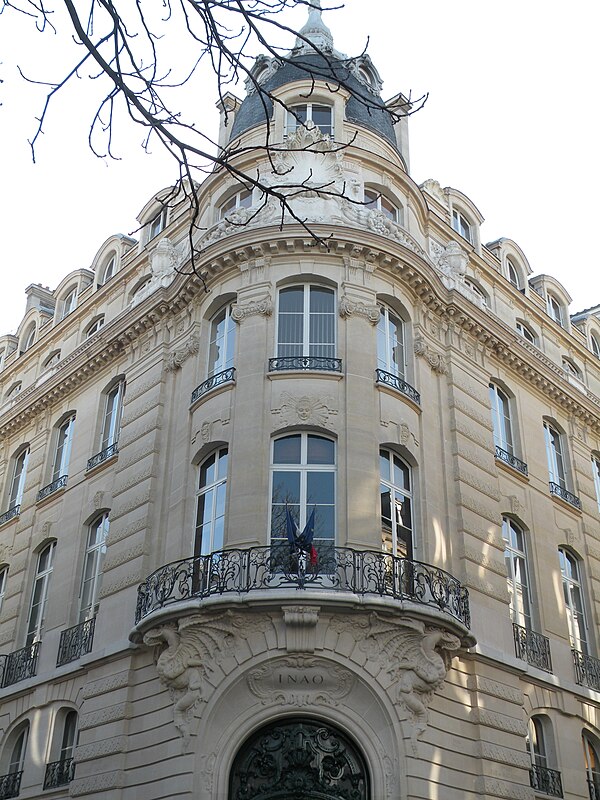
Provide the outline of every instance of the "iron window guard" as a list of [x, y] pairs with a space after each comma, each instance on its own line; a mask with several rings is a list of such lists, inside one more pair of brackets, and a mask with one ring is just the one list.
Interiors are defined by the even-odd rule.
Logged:
[[523, 475], [528, 477], [528, 468], [527, 464], [506, 450], [496, 445], [495, 448], [495, 457], [513, 468]]
[[212, 390], [219, 386], [231, 383], [235, 383], [235, 373], [236, 371], [233, 366], [210, 377], [202, 383], [192, 392], [191, 399], [191, 404], [195, 403], [198, 399]]
[[25, 647], [6, 655], [0, 656], [0, 687], [4, 688], [31, 677], [35, 676], [36, 672], [40, 646], [40, 642], [36, 642], [31, 645]]
[[574, 665], [576, 684], [586, 686], [600, 692], [600, 660], [594, 657], [572, 648], [572, 653]]
[[551, 481], [550, 480], [549, 485], [551, 494], [559, 497], [572, 506], [581, 511], [581, 502], [579, 498], [572, 493], [561, 486]]
[[92, 651], [92, 649], [95, 626], [95, 617], [92, 618], [61, 632], [56, 665], [61, 666], [71, 662]]
[[530, 781], [530, 786], [537, 791], [555, 797], [563, 798], [563, 793], [561, 775], [560, 771], [539, 765], [533, 764], [529, 771]]
[[0, 525], [1, 525], [18, 516], [19, 516], [21, 507], [19, 504], [12, 507], [5, 512], [0, 516]]
[[592, 778], [588, 777], [587, 780], [588, 785], [588, 789], [590, 800], [600, 800], [600, 778]]
[[39, 502], [52, 494], [60, 489], [66, 487], [68, 476], [64, 475], [41, 489], [38, 493], [36, 498], [36, 502]]
[[317, 356], [286, 356], [286, 357], [269, 358], [269, 372], [282, 371], [325, 371], [342, 373], [342, 360], [338, 358], [323, 357]]
[[0, 777], [0, 800], [6, 800], [10, 798], [18, 797], [20, 790], [21, 779], [24, 771], [18, 771], [1, 776]]
[[89, 471], [109, 459], [118, 454], [118, 447], [117, 442], [105, 448], [101, 451], [90, 458], [87, 463], [86, 471]]
[[46, 767], [43, 788], [44, 790], [56, 788], [67, 785], [74, 779], [75, 763], [73, 758], [68, 758], [57, 761], [48, 763]]
[[537, 632], [520, 625], [513, 623], [513, 632], [516, 657], [527, 662], [529, 664], [550, 673], [552, 672], [552, 665], [549, 639], [545, 636]]
[[391, 387], [400, 393], [404, 395], [420, 406], [421, 402], [420, 395], [412, 386], [402, 379], [395, 375], [379, 368], [376, 371], [376, 383], [382, 385]]

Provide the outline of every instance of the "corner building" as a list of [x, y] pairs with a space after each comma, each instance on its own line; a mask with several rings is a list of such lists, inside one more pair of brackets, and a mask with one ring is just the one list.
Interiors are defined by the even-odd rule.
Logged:
[[[199, 270], [207, 283], [189, 269], [189, 208], [159, 192], [140, 213], [140, 241], [119, 234], [104, 242], [90, 268], [72, 271], [54, 291], [32, 284], [18, 335], [0, 337], [0, 646], [0, 798], [85, 797], [118, 800], [189, 798], [203, 800], [473, 800], [477, 798], [600, 798], [600, 670], [598, 632], [600, 593], [600, 306], [569, 316], [569, 294], [554, 278], [533, 274], [522, 250], [510, 239], [481, 243], [481, 213], [468, 197], [431, 179], [418, 187], [410, 177], [407, 120], [394, 127], [380, 97], [381, 81], [368, 55], [343, 63], [318, 9], [312, 9], [302, 35], [332, 53], [328, 70], [347, 69], [347, 82], [370, 99], [371, 109], [319, 77], [313, 86], [297, 63], [323, 68], [301, 39], [286, 66], [259, 57], [253, 78], [293, 109], [264, 106], [252, 85], [243, 101], [229, 94], [222, 102], [221, 142], [243, 142], [239, 166], [268, 176], [275, 187], [303, 182], [282, 225], [280, 207], [217, 170], [202, 186]], [[313, 552], [291, 553], [286, 512], [302, 532], [314, 520]], [[270, 167], [259, 150], [267, 125], [278, 150]]]

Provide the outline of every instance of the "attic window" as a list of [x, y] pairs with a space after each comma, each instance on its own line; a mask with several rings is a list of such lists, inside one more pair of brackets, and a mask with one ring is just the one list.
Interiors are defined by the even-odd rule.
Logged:
[[372, 209], [376, 209], [382, 212], [387, 217], [394, 222], [398, 222], [398, 209], [392, 202], [378, 192], [371, 189], [364, 189], [364, 201], [367, 208]]
[[471, 243], [473, 243], [473, 238], [472, 225], [464, 215], [459, 211], [453, 208], [452, 215], [452, 225], [453, 229]]
[[520, 289], [520, 285], [519, 274], [515, 266], [511, 260], [507, 259], [506, 263], [507, 269], [507, 277], [510, 282], [515, 288]]
[[600, 341], [594, 333], [590, 333], [590, 342], [592, 353], [598, 358], [600, 358]]
[[167, 225], [167, 215], [168, 211], [167, 207], [163, 207], [156, 217], [151, 221], [149, 228], [149, 239], [151, 239], [158, 235]]
[[[334, 131], [333, 126], [333, 110], [330, 106], [307, 103], [309, 104], [298, 105], [290, 107], [287, 114], [287, 135], [293, 134], [299, 126], [313, 127], [317, 127], [323, 135], [333, 136]], [[311, 125], [307, 125], [310, 121]]]
[[236, 193], [220, 206], [219, 215], [221, 219], [225, 218], [229, 213], [234, 211], [239, 208], [250, 208], [252, 205], [252, 191], [244, 189]]
[[551, 294], [547, 294], [547, 311], [550, 317], [560, 325], [563, 326], [563, 320], [562, 309], [560, 304], [558, 300]]

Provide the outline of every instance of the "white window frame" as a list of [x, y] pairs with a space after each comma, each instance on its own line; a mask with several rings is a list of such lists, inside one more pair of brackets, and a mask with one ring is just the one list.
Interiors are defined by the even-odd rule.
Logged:
[[62, 301], [62, 309], [61, 313], [60, 320], [62, 320], [75, 310], [77, 304], [78, 290], [76, 285], [67, 294]]
[[99, 317], [86, 329], [85, 336], [86, 339], [90, 338], [98, 332], [103, 327], [105, 323], [105, 319], [104, 315]]
[[[286, 115], [286, 120], [285, 133], [286, 137], [294, 134], [300, 126], [306, 127], [306, 122], [313, 122], [313, 109], [317, 107], [322, 109], [327, 108], [330, 113], [330, 124], [321, 126], [315, 123], [315, 127], [319, 129], [323, 135], [327, 135], [333, 138], [335, 129], [334, 122], [334, 107], [324, 102], [307, 102], [305, 103], [295, 103], [289, 106]], [[297, 110], [306, 107], [306, 120], [303, 122], [298, 121], [297, 116], [300, 112]], [[323, 128], [330, 129], [324, 131]]]
[[532, 766], [537, 766], [543, 769], [548, 769], [548, 754], [547, 749], [545, 727], [543, 722], [538, 715], [533, 715], [528, 721], [528, 730], [526, 740], [526, 747], [531, 760]]
[[58, 761], [63, 762], [73, 759], [77, 735], [78, 721], [78, 715], [76, 709], [68, 709], [64, 715], [62, 722], [62, 731], [61, 744]]
[[[53, 570], [53, 561], [57, 542], [51, 542], [42, 549], [38, 555], [36, 571], [30, 599], [25, 646], [30, 646], [41, 640], [47, 606], [49, 585]], [[42, 567], [42, 557], [47, 554], [46, 566]], [[34, 603], [37, 594], [38, 601]]]
[[399, 207], [381, 193], [374, 189], [365, 186], [363, 196], [363, 201], [367, 209], [375, 209], [384, 214], [387, 218], [396, 223], [400, 222], [401, 216]]
[[452, 208], [452, 229], [455, 231], [465, 239], [472, 244], [474, 244], [474, 238], [473, 225], [465, 214], [460, 210], [456, 208]]
[[[380, 448], [379, 454], [380, 474], [380, 514], [382, 533], [382, 549], [386, 552], [412, 560], [414, 556], [415, 542], [414, 519], [413, 485], [412, 470], [409, 464], [396, 453], [388, 448]], [[409, 488], [395, 484], [393, 479], [395, 462], [399, 462], [400, 469], [404, 468], [408, 476]], [[406, 503], [409, 507], [410, 527], [403, 523], [402, 514]], [[384, 517], [384, 496], [389, 493], [390, 517]], [[387, 475], [383, 474], [383, 461], [389, 465], [389, 471]], [[409, 535], [402, 535], [401, 530], [409, 531]], [[403, 548], [401, 542], [405, 544]]]
[[111, 387], [105, 394], [104, 407], [102, 419], [102, 428], [100, 445], [100, 452], [114, 445], [118, 442], [122, 414], [123, 398], [125, 384], [124, 380], [120, 380]]
[[233, 195], [228, 198], [225, 202], [220, 205], [219, 210], [219, 219], [225, 219], [229, 213], [235, 212], [238, 208], [250, 208], [253, 204], [253, 191], [250, 189], [241, 189]]
[[523, 338], [527, 341], [535, 345], [536, 341], [536, 337], [531, 329], [523, 323], [517, 320], [516, 325], [516, 329], [519, 334]]
[[[298, 284], [294, 285], [281, 287], [278, 293], [277, 331], [276, 346], [276, 356], [280, 358], [287, 357], [318, 357], [335, 358], [337, 350], [336, 292], [330, 287], [316, 284]], [[298, 314], [298, 312], [281, 312], [281, 298], [286, 292], [293, 290], [301, 290], [303, 294], [302, 321], [302, 342], [280, 342], [280, 336], [283, 328], [282, 323], [288, 314]], [[311, 295], [313, 291], [327, 292], [331, 299], [331, 309], [323, 314], [331, 317], [333, 333], [333, 342], [311, 342]], [[281, 350], [301, 347], [301, 352], [287, 353]], [[315, 350], [323, 350], [323, 348], [329, 349], [329, 353], [313, 352]]]
[[600, 359], [600, 341], [595, 333], [591, 331], [590, 336], [590, 348], [592, 352], [596, 357]]
[[547, 312], [550, 317], [562, 327], [564, 327], [564, 311], [562, 305], [556, 297], [552, 293], [547, 293], [546, 299], [547, 305]]
[[[570, 639], [571, 647], [585, 654], [589, 652], [587, 617], [580, 560], [570, 551], [562, 546], [558, 548], [563, 593], [563, 597]], [[579, 604], [576, 602], [579, 597]]]
[[27, 332], [21, 352], [24, 353], [28, 351], [32, 347], [34, 343], [37, 330], [37, 327], [34, 322], [30, 327]]
[[[237, 325], [231, 315], [231, 304], [227, 304], [218, 311], [212, 318], [210, 324], [210, 334], [207, 377], [211, 377], [234, 366]], [[222, 331], [218, 329], [223, 322]]]
[[9, 501], [8, 506], [9, 510], [21, 505], [27, 471], [30, 448], [25, 448], [14, 458], [13, 470], [9, 494]]
[[[227, 445], [214, 451], [205, 458], [199, 466], [198, 475], [198, 488], [196, 494], [196, 523], [194, 541], [194, 556], [206, 555], [223, 549], [227, 495], [227, 484], [229, 455]], [[214, 476], [212, 480], [203, 482], [203, 470], [212, 460], [214, 468]]]
[[[594, 786], [596, 793], [600, 792], [600, 760], [597, 746], [588, 732], [584, 730], [582, 733], [582, 743], [584, 754], [584, 762], [588, 784]], [[592, 796], [590, 791], [590, 797]]]
[[[510, 600], [510, 611], [512, 621], [528, 630], [532, 630], [532, 596], [527, 554], [527, 544], [525, 530], [509, 517], [502, 517], [502, 533], [505, 547], [504, 554], [507, 573], [507, 584]], [[519, 547], [519, 538], [522, 542]]]
[[109, 260], [104, 267], [102, 271], [100, 285], [102, 286], [106, 284], [115, 274], [116, 262], [116, 255], [113, 255]]
[[567, 479], [567, 474], [565, 454], [563, 452], [563, 436], [549, 421], [544, 421], [544, 431], [549, 477], [550, 481], [565, 490], [568, 490]]
[[[379, 320], [377, 326], [377, 367], [404, 380], [406, 375], [406, 366], [405, 324], [401, 317], [386, 305], [381, 304]], [[394, 351], [401, 353], [401, 358], [394, 357]], [[397, 332], [397, 338], [394, 337], [394, 326]]]
[[53, 482], [64, 476], [68, 476], [68, 472], [75, 419], [75, 415], [71, 415], [70, 417], [63, 421], [57, 430], [57, 434], [52, 474], [52, 482]]
[[154, 217], [148, 225], [148, 240], [152, 240], [162, 232], [167, 227], [168, 211], [168, 207], [164, 206]]
[[507, 257], [506, 262], [507, 278], [511, 284], [518, 290], [522, 289], [521, 288], [520, 273], [515, 264], [511, 258]]
[[80, 605], [79, 622], [82, 623], [91, 619], [97, 615], [106, 549], [106, 542], [109, 531], [109, 512], [104, 513], [96, 517], [88, 527], [88, 532], [80, 592]]
[[598, 507], [600, 513], [600, 456], [596, 455], [592, 455], [591, 461], [592, 463], [592, 470], [595, 489]]
[[512, 418], [512, 404], [511, 399], [504, 389], [500, 387], [492, 381], [489, 385], [489, 393], [491, 408], [494, 442], [494, 444], [511, 455], [515, 455], [513, 423]]
[[8, 765], [8, 774], [15, 774], [23, 771], [28, 742], [29, 732], [29, 722], [27, 721], [16, 737], [12, 746], [10, 758]]
[[9, 569], [7, 565], [3, 565], [0, 569], [0, 611], [1, 611], [5, 595]]

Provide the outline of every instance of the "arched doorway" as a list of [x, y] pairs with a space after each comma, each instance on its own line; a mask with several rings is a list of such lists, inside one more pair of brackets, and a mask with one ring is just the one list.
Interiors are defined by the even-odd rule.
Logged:
[[285, 718], [257, 730], [243, 743], [234, 760], [230, 775], [228, 800], [369, 800], [369, 778], [365, 760], [355, 744], [346, 735], [329, 723], [305, 718]]

